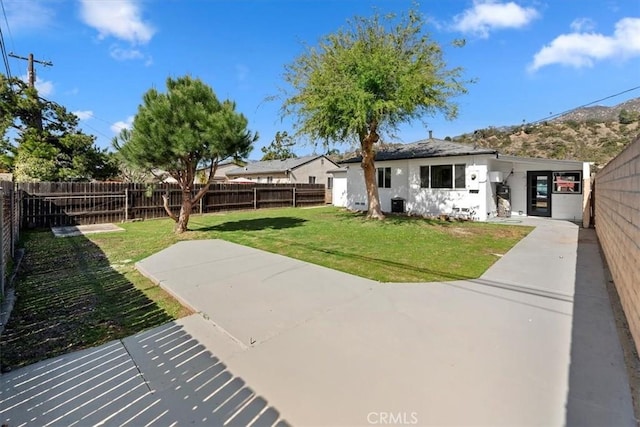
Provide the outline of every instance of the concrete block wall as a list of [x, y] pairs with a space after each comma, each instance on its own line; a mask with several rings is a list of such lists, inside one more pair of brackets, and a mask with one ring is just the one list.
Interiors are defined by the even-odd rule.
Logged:
[[595, 181], [595, 228], [617, 290], [638, 351], [640, 352], [640, 136], [621, 153], [596, 174]]

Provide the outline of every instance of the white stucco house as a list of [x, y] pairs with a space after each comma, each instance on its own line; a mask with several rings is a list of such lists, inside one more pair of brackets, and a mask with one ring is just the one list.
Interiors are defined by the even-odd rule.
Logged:
[[[376, 154], [377, 182], [382, 210], [386, 212], [402, 212], [419, 215], [432, 216], [446, 215], [464, 216], [481, 221], [498, 216], [538, 216], [577, 221], [582, 221], [590, 185], [590, 162], [526, 158], [502, 155], [496, 150], [432, 138], [414, 143], [378, 149]], [[346, 183], [347, 187], [345, 207], [356, 210], [367, 210], [367, 198], [363, 172], [360, 165], [361, 157], [354, 157], [339, 163], [346, 169]]]

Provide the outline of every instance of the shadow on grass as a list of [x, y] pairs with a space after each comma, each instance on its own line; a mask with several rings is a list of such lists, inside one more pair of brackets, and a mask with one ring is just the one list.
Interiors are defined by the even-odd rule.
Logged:
[[216, 225], [199, 228], [194, 228], [193, 231], [216, 231], [221, 232], [244, 231], [256, 231], [268, 229], [275, 230], [283, 229], [301, 226], [304, 223], [308, 220], [292, 217], [276, 217], [274, 218], [261, 218], [231, 221]]
[[31, 232], [24, 235], [25, 254], [16, 285], [17, 301], [4, 332], [0, 338], [0, 361], [3, 370], [22, 366], [73, 351], [99, 345], [115, 339], [119, 339], [173, 320], [165, 311], [138, 289], [123, 275], [112, 267], [101, 249], [83, 236], [56, 238], [49, 232]]
[[293, 242], [287, 242], [288, 245], [300, 247], [310, 252], [321, 253], [345, 259], [361, 261], [384, 266], [399, 270], [409, 271], [426, 275], [430, 275], [438, 279], [432, 280], [425, 281], [454, 280], [466, 280], [476, 278], [470, 276], [455, 274], [456, 273], [442, 271], [419, 267], [409, 264], [353, 253], [332, 249], [319, 248], [312, 245]]

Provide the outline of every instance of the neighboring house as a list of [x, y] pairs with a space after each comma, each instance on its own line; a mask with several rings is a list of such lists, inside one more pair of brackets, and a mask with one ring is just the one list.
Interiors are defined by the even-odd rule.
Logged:
[[227, 175], [227, 171], [228, 172], [244, 165], [244, 163], [237, 162], [233, 161], [228, 161], [218, 164], [217, 168], [215, 172], [213, 182], [224, 182], [230, 179]]
[[329, 184], [326, 172], [339, 166], [324, 155], [311, 155], [303, 157], [280, 160], [273, 160], [250, 163], [242, 167], [235, 168], [226, 172], [228, 179], [240, 178], [244, 178], [257, 183], [300, 183], [323, 184], [328, 188]]
[[[425, 216], [460, 215], [483, 221], [496, 216], [539, 216], [578, 221], [582, 221], [590, 186], [590, 163], [578, 161], [525, 158], [502, 155], [494, 149], [483, 148], [432, 138], [413, 143], [381, 149], [376, 154], [377, 182], [382, 210], [388, 212], [404, 212]], [[347, 185], [346, 208], [360, 210], [367, 210], [367, 195], [364, 182], [364, 175], [360, 166], [361, 156], [339, 162], [347, 169]]]
[[[226, 176], [226, 172], [237, 168], [243, 166], [243, 163], [232, 161], [221, 162], [217, 167], [214, 176], [213, 183], [222, 183], [227, 181], [230, 179]], [[194, 183], [206, 183], [208, 178], [209, 168], [197, 168]], [[160, 176], [162, 176], [161, 182], [166, 183], [176, 183], [177, 181], [166, 172], [162, 172]]]

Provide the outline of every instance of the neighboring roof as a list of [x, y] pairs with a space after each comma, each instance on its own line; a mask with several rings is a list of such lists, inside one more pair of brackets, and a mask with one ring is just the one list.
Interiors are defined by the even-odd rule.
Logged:
[[227, 176], [232, 175], [262, 174], [269, 173], [283, 173], [298, 168], [319, 158], [323, 158], [337, 166], [336, 164], [324, 155], [310, 155], [307, 156], [282, 160], [274, 160], [254, 162], [238, 168], [227, 171]]
[[[479, 147], [475, 147], [471, 145], [458, 143], [434, 138], [430, 138], [409, 144], [397, 145], [381, 148], [376, 152], [375, 161], [396, 160], [424, 158], [471, 155], [485, 154], [489, 155], [498, 154], [497, 150]], [[341, 161], [340, 163], [354, 163], [361, 162], [363, 156], [358, 156]]]

